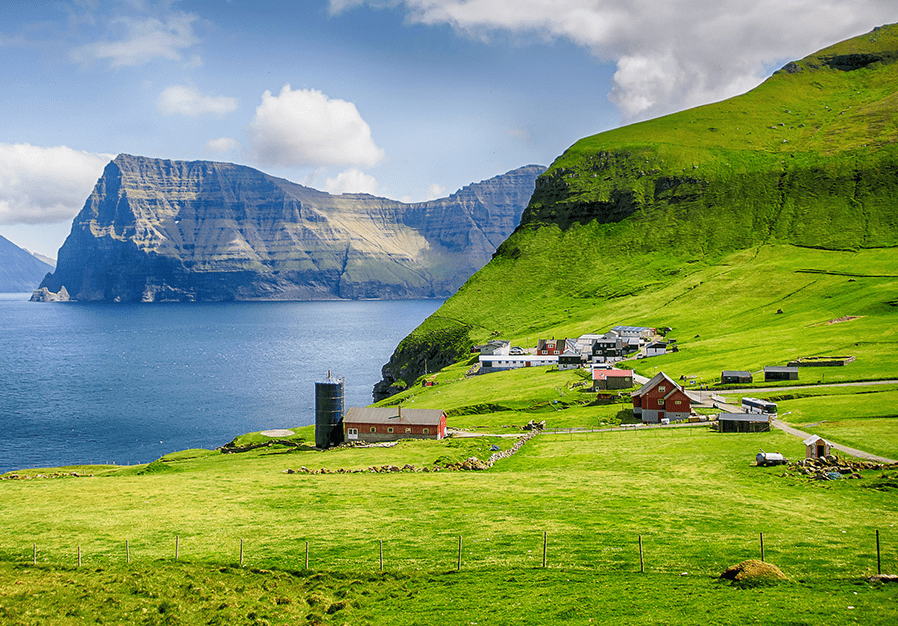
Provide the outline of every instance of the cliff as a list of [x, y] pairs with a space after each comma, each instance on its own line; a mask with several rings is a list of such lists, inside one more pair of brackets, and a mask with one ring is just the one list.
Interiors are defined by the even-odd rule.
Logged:
[[448, 198], [409, 205], [365, 194], [330, 195], [246, 167], [227, 163], [172, 161], [119, 154], [107, 167], [78, 216], [59, 254], [56, 271], [45, 278], [40, 287], [54, 293], [65, 287], [72, 299], [82, 301], [178, 301], [295, 300], [447, 297], [488, 260], [491, 254], [517, 224], [543, 166], [528, 166], [462, 189]]
[[13, 293], [24, 293], [34, 290], [46, 273], [54, 268], [50, 265], [39, 259], [31, 253], [17, 246], [0, 235], [0, 292]]
[[[733, 283], [729, 293], [707, 298], [702, 315], [705, 320], [728, 319], [731, 326], [761, 326], [759, 305], [794, 283], [791, 259], [782, 258], [781, 268], [753, 265], [751, 259], [769, 258], [770, 251], [809, 259], [805, 270], [832, 272], [849, 258], [876, 259], [881, 274], [892, 276], [898, 265], [885, 272], [876, 251], [898, 247], [898, 214], [894, 211], [898, 177], [898, 27], [890, 24], [790, 63], [753, 90], [738, 97], [583, 138], [562, 154], [540, 178], [520, 224], [487, 265], [397, 347], [374, 393], [378, 400], [414, 382], [422, 373], [425, 358], [430, 369], [466, 358], [470, 345], [497, 336], [535, 341], [538, 336], [569, 336], [619, 323], [662, 325], [711, 284], [710, 276], [726, 276]], [[863, 297], [858, 282], [837, 290], [839, 298]], [[652, 294], [671, 293], [669, 305], [654, 309]], [[819, 291], [796, 287], [798, 296], [821, 297]], [[869, 317], [896, 310], [883, 301]]]

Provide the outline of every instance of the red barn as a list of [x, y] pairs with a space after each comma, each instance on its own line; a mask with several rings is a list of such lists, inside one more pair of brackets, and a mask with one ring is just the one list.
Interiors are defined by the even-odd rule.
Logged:
[[681, 387], [663, 372], [659, 372], [632, 395], [634, 416], [641, 416], [643, 422], [657, 423], [666, 418], [672, 421], [688, 419], [691, 413], [691, 399]]
[[402, 439], [441, 439], [447, 436], [446, 413], [439, 409], [409, 409], [401, 407], [372, 407], [364, 408], [350, 407], [343, 418], [344, 441], [366, 441], [370, 442], [391, 441]]

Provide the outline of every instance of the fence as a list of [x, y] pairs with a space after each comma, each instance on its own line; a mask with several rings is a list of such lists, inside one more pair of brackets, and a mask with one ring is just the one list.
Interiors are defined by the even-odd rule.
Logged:
[[[533, 532], [522, 535], [465, 536], [445, 533], [420, 541], [372, 539], [341, 544], [332, 537], [289, 541], [259, 538], [253, 543], [241, 538], [218, 544], [213, 551], [196, 536], [186, 540], [175, 534], [168, 545], [142, 543], [136, 548], [130, 540], [105, 543], [106, 550], [84, 550], [80, 543], [67, 549], [44, 550], [34, 541], [27, 554], [20, 548], [0, 552], [2, 560], [24, 563], [85, 567], [147, 561], [182, 560], [324, 571], [485, 570], [492, 568], [552, 568], [617, 572], [720, 574], [726, 567], [751, 558], [774, 563], [791, 576], [812, 576], [823, 571], [829, 577], [852, 577], [879, 574], [898, 563], [895, 547], [886, 546], [878, 528], [836, 546], [811, 549], [806, 536], [793, 539], [766, 536], [762, 531], [751, 537], [716, 536], [699, 541], [671, 543], [670, 538], [658, 533], [625, 537], [610, 533], [567, 533]], [[116, 542], [118, 550], [108, 549]]]

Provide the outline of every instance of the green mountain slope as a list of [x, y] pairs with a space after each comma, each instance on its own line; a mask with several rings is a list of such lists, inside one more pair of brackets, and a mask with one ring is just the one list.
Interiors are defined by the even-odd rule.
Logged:
[[[673, 326], [681, 338], [701, 343], [712, 327], [718, 344], [707, 350], [720, 355], [754, 344], [758, 363], [839, 349], [851, 336], [883, 346], [895, 339], [898, 262], [898, 212], [894, 211], [898, 187], [898, 29], [891, 24], [789, 64], [751, 92], [735, 98], [592, 136], [575, 143], [541, 176], [519, 227], [498, 249], [492, 261], [398, 347], [375, 394], [382, 398], [391, 382], [415, 380], [426, 357], [431, 368], [458, 360], [471, 344], [497, 335], [531, 345], [541, 336], [563, 336], [602, 330], [619, 322]], [[829, 329], [841, 329], [807, 343], [805, 326], [847, 315], [868, 316], [850, 325], [823, 325]], [[686, 369], [701, 350], [698, 344], [676, 356]], [[865, 278], [820, 272], [859, 274]]]

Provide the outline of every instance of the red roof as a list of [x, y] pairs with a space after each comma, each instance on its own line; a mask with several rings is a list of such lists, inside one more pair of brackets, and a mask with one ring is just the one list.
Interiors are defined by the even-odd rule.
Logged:
[[632, 377], [632, 371], [628, 370], [607, 370], [595, 369], [593, 372], [593, 380], [604, 380], [608, 378], [621, 377]]

